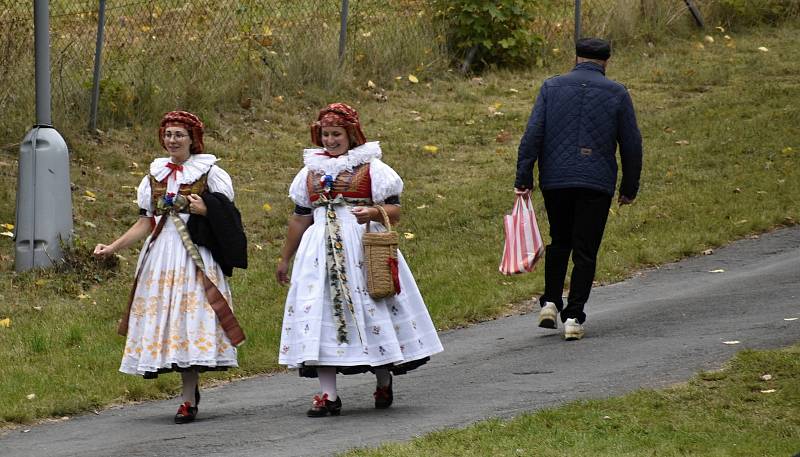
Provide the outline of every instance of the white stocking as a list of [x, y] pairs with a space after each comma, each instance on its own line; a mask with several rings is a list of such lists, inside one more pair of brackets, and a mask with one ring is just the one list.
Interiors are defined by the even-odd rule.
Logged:
[[380, 387], [385, 387], [389, 385], [391, 380], [391, 375], [388, 368], [375, 368], [374, 372], [376, 376], [377, 384]]
[[329, 401], [335, 401], [338, 397], [336, 385], [336, 367], [318, 367], [317, 370], [319, 380], [322, 393], [323, 394], [327, 393]]
[[199, 374], [197, 370], [181, 371], [182, 385], [182, 398], [183, 402], [190, 402], [191, 405], [196, 406], [195, 401], [195, 393], [199, 380]]

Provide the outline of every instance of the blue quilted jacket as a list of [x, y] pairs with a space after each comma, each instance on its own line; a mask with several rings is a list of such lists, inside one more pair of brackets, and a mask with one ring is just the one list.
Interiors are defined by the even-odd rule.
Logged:
[[616, 149], [619, 144], [622, 178], [619, 190], [622, 195], [634, 198], [638, 192], [642, 160], [642, 141], [630, 95], [622, 84], [606, 78], [602, 66], [592, 62], [583, 62], [576, 65], [570, 73], [547, 79], [542, 85], [527, 126], [519, 146], [515, 188], [533, 188], [533, 165], [539, 160], [539, 187], [544, 190], [564, 188], [590, 188], [614, 195], [617, 173]]

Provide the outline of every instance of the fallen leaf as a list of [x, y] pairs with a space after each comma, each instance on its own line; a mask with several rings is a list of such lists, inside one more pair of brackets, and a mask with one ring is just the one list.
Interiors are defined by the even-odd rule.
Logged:
[[475, 124], [475, 121], [471, 119], [466, 121], [465, 120], [465, 125], [471, 125]]
[[721, 343], [728, 345], [733, 345], [740, 344], [740, 341], [736, 340], [733, 340], [729, 341], [724, 341]]
[[0, 236], [4, 236], [12, 238], [14, 237], [14, 233], [12, 232], [7, 231], [5, 232], [0, 232]]
[[689, 144], [691, 143], [687, 140], [679, 140], [674, 143], [681, 146], [684, 146]]
[[770, 381], [772, 379], [772, 375], [768, 374], [765, 374], [761, 376], [760, 379], [764, 381]]
[[604, 418], [602, 419], [606, 420], [610, 420], [611, 418], [611, 417], [607, 415], [602, 417]]
[[758, 50], [762, 52], [768, 52], [769, 50], [769, 49], [763, 46], [759, 47], [758, 46]]
[[507, 90], [510, 92], [513, 93], [518, 93], [519, 91], [517, 89], [511, 88]]
[[726, 271], [723, 269], [714, 269], [716, 270], [711, 270], [708, 272], [713, 273], [721, 273]]
[[445, 197], [440, 194], [436, 194], [436, 198], [443, 199], [445, 199]]
[[759, 392], [767, 394], [768, 393], [773, 393], [777, 391], [774, 389], [765, 389], [767, 390], [762, 390]]
[[262, 210], [266, 211], [264, 212], [269, 212], [272, 210], [272, 206], [268, 203], [264, 203], [262, 206]]
[[78, 299], [86, 299], [90, 298], [90, 295], [83, 293], [82, 293], [77, 296]]
[[733, 39], [728, 35], [724, 35], [724, 39], [729, 40]]
[[254, 244], [254, 247], [258, 250], [260, 251], [264, 249], [263, 248], [260, 244]]
[[412, 233], [408, 232], [404, 232], [404, 237], [406, 240], [410, 240], [415, 238], [415, 235]]
[[722, 33], [726, 32], [725, 31], [725, 30], [722, 26], [719, 26], [715, 27], [715, 29]]
[[30, 393], [32, 394], [29, 394], [25, 397], [29, 400], [32, 400], [36, 398], [36, 394], [34, 393]]
[[96, 198], [96, 194], [88, 190], [85, 191], [85, 196], [91, 197], [92, 198]]
[[418, 209], [423, 209], [428, 208], [428, 205], [424, 204], [419, 206], [415, 207]]
[[81, 197], [88, 202], [95, 202], [96, 200], [96, 198], [91, 196], [85, 195]]
[[33, 306], [32, 308], [37, 311], [41, 311], [42, 309], [42, 307], [40, 306]]
[[712, 36], [708, 35], [707, 34], [704, 38], [704, 40], [705, 42], [710, 44], [714, 43], [714, 39]]
[[[14, 225], [13, 224], [5, 223], [4, 224], [0, 224], [0, 228], [10, 231], [14, 229]], [[790, 147], [789, 149], [791, 149]]]
[[84, 224], [86, 226], [92, 228], [96, 228], [96, 225], [93, 223], [89, 221], [85, 221]]
[[703, 255], [709, 255], [713, 254], [713, 249], [707, 249], [702, 252]]
[[504, 130], [501, 130], [496, 136], [495, 141], [498, 143], [504, 143], [508, 142], [511, 138], [512, 137], [511, 133]]
[[0, 321], [0, 327], [10, 328], [11, 324], [11, 319], [9, 318], [5, 318], [1, 320]]
[[367, 85], [367, 87], [372, 89], [376, 88], [376, 86], [374, 82], [370, 80], [368, 80]]
[[418, 78], [414, 75], [413, 74], [409, 74], [408, 77], [408, 79], [410, 82], [415, 84], [419, 82]]
[[438, 151], [438, 147], [433, 145], [425, 145], [424, 147], [423, 145], [423, 150], [432, 154], [434, 154]]

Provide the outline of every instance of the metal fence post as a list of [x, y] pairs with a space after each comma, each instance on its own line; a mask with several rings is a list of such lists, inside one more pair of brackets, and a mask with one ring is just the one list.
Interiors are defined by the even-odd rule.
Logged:
[[90, 133], [95, 133], [97, 126], [97, 113], [98, 109], [102, 59], [102, 50], [104, 39], [105, 9], [106, 0], [99, 0], [98, 19], [94, 68], [93, 83], [92, 87], [89, 129]]
[[339, 39], [339, 66], [343, 65], [346, 46], [347, 32], [347, 27], [349, 4], [349, 0], [342, 0], [341, 15], [341, 25]]
[[581, 37], [581, 0], [575, 0], [575, 22], [574, 39], [576, 43]]

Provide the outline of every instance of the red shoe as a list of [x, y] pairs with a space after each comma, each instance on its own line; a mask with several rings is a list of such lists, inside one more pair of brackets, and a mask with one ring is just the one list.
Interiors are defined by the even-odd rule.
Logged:
[[375, 399], [375, 409], [387, 409], [392, 405], [393, 401], [393, 391], [392, 387], [393, 379], [394, 378], [390, 377], [390, 382], [387, 386], [381, 387], [379, 385], [373, 395]]
[[187, 401], [180, 405], [176, 414], [174, 420], [176, 424], [182, 424], [189, 423], [195, 420], [196, 416], [198, 412], [198, 408], [191, 406], [191, 403]]
[[323, 417], [329, 414], [332, 416], [338, 416], [341, 412], [342, 404], [340, 396], [337, 397], [337, 400], [333, 401], [328, 400], [328, 394], [326, 393], [321, 396], [316, 395], [314, 396], [312, 406], [307, 412], [307, 417]]

